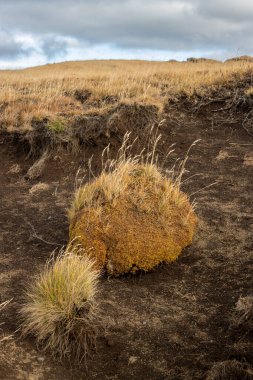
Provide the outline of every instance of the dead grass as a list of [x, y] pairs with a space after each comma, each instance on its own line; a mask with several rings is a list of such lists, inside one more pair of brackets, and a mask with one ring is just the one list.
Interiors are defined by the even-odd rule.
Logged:
[[[4, 323], [0, 323], [0, 358], [2, 362], [9, 362], [10, 358], [8, 357], [7, 356], [5, 352], [5, 343], [13, 339], [13, 335], [6, 335], [2, 334], [1, 327], [3, 324]], [[3, 311], [9, 304], [11, 301], [12, 300], [8, 300], [6, 301], [1, 303], [0, 306], [0, 316]]]
[[245, 92], [245, 95], [250, 98], [253, 98], [253, 87], [248, 88]]
[[[1, 303], [0, 306], [0, 313], [2, 313], [4, 309], [8, 306], [11, 301], [12, 300], [8, 300], [6, 301]], [[7, 340], [11, 339], [12, 336], [3, 336], [1, 337], [0, 335], [0, 347], [2, 343], [3, 342]], [[2, 324], [4, 323], [0, 323], [0, 327]]]
[[37, 343], [47, 350], [62, 357], [73, 355], [79, 360], [90, 355], [91, 351], [95, 344], [96, 328], [98, 324], [98, 310], [96, 300], [99, 273], [94, 268], [93, 262], [86, 256], [79, 256], [78, 252], [72, 253], [68, 251], [59, 255], [56, 259], [48, 262], [43, 273], [38, 276], [27, 292], [26, 301], [22, 307], [21, 314], [23, 321], [22, 326], [23, 334], [30, 334], [35, 336]]
[[234, 314], [232, 318], [231, 325], [231, 327], [240, 328], [241, 328], [245, 329], [249, 331], [253, 331], [253, 297], [252, 295], [244, 297], [240, 297], [236, 305]]
[[35, 195], [42, 192], [47, 191], [48, 191], [50, 187], [49, 184], [40, 182], [34, 185], [29, 189], [29, 193], [32, 195]]
[[47, 150], [45, 151], [44, 151], [39, 159], [35, 161], [31, 167], [28, 170], [25, 176], [26, 179], [29, 180], [34, 180], [39, 178], [42, 174], [45, 169], [47, 160], [49, 159], [49, 154]]
[[235, 360], [230, 360], [232, 361], [227, 360], [229, 361], [220, 362], [215, 364], [208, 373], [206, 379], [207, 380], [252, 380], [253, 372], [246, 366], [239, 362]]
[[[99, 213], [102, 206], [106, 203], [110, 203], [114, 206], [114, 203], [127, 189], [133, 177], [143, 181], [146, 184], [151, 181], [154, 189], [160, 192], [161, 182], [163, 189], [159, 202], [159, 212], [163, 210], [169, 200], [173, 201], [176, 206], [182, 206], [186, 197], [182, 195], [180, 188], [186, 164], [190, 150], [198, 141], [195, 141], [190, 147], [184, 159], [168, 171], [166, 175], [163, 173], [162, 168], [159, 168], [157, 163], [158, 159], [157, 148], [162, 135], [158, 135], [152, 130], [151, 130], [147, 148], [138, 154], [133, 156], [130, 152], [135, 141], [131, 144], [130, 141], [131, 133], [127, 132], [124, 136], [122, 144], [114, 160], [110, 158], [110, 144], [105, 148], [102, 154], [102, 169], [100, 174], [97, 178], [93, 174], [91, 166], [92, 166], [91, 159], [89, 162], [89, 176], [90, 180], [86, 185], [77, 187], [76, 188], [73, 201], [68, 211], [69, 221], [71, 223], [76, 214], [83, 208], [96, 209]], [[166, 160], [173, 151], [170, 146], [166, 156]], [[147, 189], [143, 188], [143, 197]]]
[[1, 112], [0, 125], [9, 130], [20, 128], [27, 130], [31, 129], [32, 122], [46, 118], [51, 121], [47, 124], [58, 131], [62, 130], [74, 116], [82, 114], [91, 115], [104, 113], [120, 104], [131, 104], [135, 103], [156, 106], [162, 110], [168, 96], [183, 93], [189, 94], [206, 92], [207, 88], [225, 83], [236, 74], [239, 78], [253, 68], [253, 63], [245, 61], [234, 61], [226, 63], [203, 61], [196, 62], [159, 62], [137, 61], [91, 61], [69, 62], [44, 66], [18, 71], [0, 71], [0, 106]]

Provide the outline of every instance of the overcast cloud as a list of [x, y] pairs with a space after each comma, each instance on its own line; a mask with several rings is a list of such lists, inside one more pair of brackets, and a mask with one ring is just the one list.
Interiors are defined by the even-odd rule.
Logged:
[[238, 54], [253, 54], [253, 0], [117, 0], [42, 0], [0, 0], [0, 67], [27, 66], [65, 60], [103, 58], [184, 59], [188, 56], [203, 56], [223, 59]]

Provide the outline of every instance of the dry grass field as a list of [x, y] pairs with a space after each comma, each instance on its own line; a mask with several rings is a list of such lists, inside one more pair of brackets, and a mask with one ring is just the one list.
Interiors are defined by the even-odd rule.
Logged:
[[224, 63], [214, 61], [186, 62], [158, 62], [136, 61], [110, 61], [85, 61], [54, 64], [22, 70], [0, 72], [0, 99], [1, 107], [0, 124], [9, 129], [21, 128], [26, 129], [31, 128], [32, 119], [40, 120], [44, 118], [50, 119], [50, 125], [56, 129], [61, 129], [69, 120], [78, 115], [85, 115], [102, 114], [108, 112], [121, 104], [132, 104], [155, 105], [162, 112], [169, 96], [188, 95], [196, 94], [200, 96], [207, 95], [210, 90], [231, 80], [236, 75], [238, 81], [244, 74], [253, 68], [253, 63], [249, 61], [235, 61]]
[[98, 61], [67, 62], [20, 70], [0, 71], [0, 287], [0, 379], [7, 380], [218, 380], [253, 379], [253, 373], [252, 231], [253, 181], [253, 62], [249, 59], [238, 59], [222, 62], [192, 59], [188, 62]]

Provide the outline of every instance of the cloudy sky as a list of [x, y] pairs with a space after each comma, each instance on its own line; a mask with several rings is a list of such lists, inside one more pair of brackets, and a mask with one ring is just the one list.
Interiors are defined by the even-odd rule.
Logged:
[[160, 60], [177, 59], [182, 60], [190, 56], [201, 56], [222, 59], [237, 55], [253, 54], [253, 0], [75, 0], [0, 0], [0, 68], [24, 67], [53, 62], [82, 59], [104, 59], [111, 58]]

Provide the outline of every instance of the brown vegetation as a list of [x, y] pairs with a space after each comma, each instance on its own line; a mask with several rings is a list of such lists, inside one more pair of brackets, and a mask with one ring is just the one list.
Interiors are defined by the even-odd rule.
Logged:
[[2, 325], [4, 324], [2, 316], [4, 309], [8, 306], [11, 301], [12, 300], [8, 300], [6, 301], [1, 303], [0, 306], [0, 316], [1, 320], [0, 325], [0, 362], [8, 362], [10, 358], [8, 358], [8, 356], [5, 351], [6, 342], [7, 342], [13, 339], [13, 335], [6, 335], [2, 333]]
[[243, 60], [236, 62], [222, 63], [198, 59], [198, 64], [194, 65], [190, 62], [157, 62], [135, 61], [97, 61], [69, 62], [38, 67], [17, 71], [0, 71], [0, 108], [1, 112], [0, 121], [0, 129], [28, 131], [35, 126], [43, 124], [52, 132], [58, 133], [64, 130], [67, 125], [76, 124], [76, 118], [82, 116], [104, 115], [114, 111], [118, 107], [123, 104], [135, 104], [156, 106], [161, 112], [167, 101], [168, 96], [184, 93], [190, 95], [196, 92], [201, 95], [208, 88], [216, 87], [225, 83], [235, 75], [241, 77], [253, 67], [251, 62]]
[[243, 56], [235, 57], [231, 58], [226, 60], [226, 62], [248, 62], [252, 63], [253, 62], [253, 58], [252, 56], [244, 55]]
[[98, 311], [96, 303], [96, 298], [98, 279], [99, 274], [94, 268], [93, 262], [86, 256], [81, 256], [69, 251], [58, 256], [55, 260], [48, 263], [43, 273], [39, 275], [35, 282], [30, 286], [26, 296], [26, 301], [22, 307], [21, 314], [23, 321], [22, 326], [23, 334], [30, 334], [34, 336], [43, 349], [50, 350], [53, 354], [57, 354], [64, 357], [74, 354], [78, 360], [90, 354], [95, 342], [96, 330], [98, 323]]
[[105, 268], [108, 275], [118, 275], [139, 270], [149, 271], [160, 263], [174, 261], [185, 247], [191, 243], [195, 229], [196, 217], [192, 207], [187, 196], [180, 191], [180, 183], [181, 175], [174, 181], [163, 174], [153, 162], [153, 157], [150, 162], [143, 162], [143, 156], [126, 158], [124, 150], [117, 160], [109, 163], [109, 167], [105, 168], [99, 176], [76, 191], [72, 206], [69, 211], [70, 223], [70, 246], [81, 246], [85, 251], [89, 250], [89, 255], [96, 258], [98, 268]]

